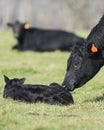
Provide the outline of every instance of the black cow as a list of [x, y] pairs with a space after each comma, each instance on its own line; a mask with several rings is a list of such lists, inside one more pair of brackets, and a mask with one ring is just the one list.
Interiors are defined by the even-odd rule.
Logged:
[[103, 15], [99, 22], [91, 31], [87, 38], [85, 43], [81, 43], [76, 45], [75, 46], [72, 51], [71, 55], [67, 62], [67, 71], [64, 79], [63, 84], [66, 88], [70, 90], [75, 90], [73, 89], [78, 88], [85, 84], [88, 81], [93, 78], [96, 74], [101, 68], [104, 64], [104, 15]]
[[10, 79], [6, 76], [4, 76], [4, 78], [6, 85], [5, 85], [3, 97], [5, 98], [9, 98], [7, 97], [14, 99], [14, 100], [18, 100], [30, 103], [43, 102], [49, 103], [50, 104], [67, 105], [74, 103], [72, 95], [61, 86], [60, 85], [56, 83], [52, 83], [48, 86], [42, 85], [38, 85], [24, 84], [25, 78], [17, 79], [19, 78]]
[[20, 51], [25, 50], [30, 50], [43, 52], [44, 51], [52, 51], [57, 50], [66, 51], [70, 51], [72, 47], [75, 43], [82, 42], [84, 39], [72, 33], [60, 30], [47, 30], [43, 29], [35, 28], [30, 27], [28, 23], [21, 23], [18, 21], [14, 22], [16, 23], [8, 23], [7, 25], [13, 29], [13, 31], [14, 35], [18, 42], [17, 45], [14, 46], [13, 49], [22, 50]]

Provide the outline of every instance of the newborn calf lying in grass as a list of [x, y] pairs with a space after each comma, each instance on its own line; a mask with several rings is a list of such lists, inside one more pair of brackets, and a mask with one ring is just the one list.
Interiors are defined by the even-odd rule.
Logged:
[[59, 104], [68, 105], [74, 103], [73, 98], [71, 94], [72, 93], [70, 93], [61, 86], [59, 84], [55, 83], [51, 83], [49, 86], [41, 85], [37, 84], [39, 85], [24, 84], [25, 78], [17, 79], [19, 78], [10, 79], [6, 76], [4, 76], [4, 78], [6, 85], [5, 85], [3, 97], [6, 98], [10, 97], [11, 98], [15, 100], [18, 100], [30, 103], [43, 102], [51, 104]]

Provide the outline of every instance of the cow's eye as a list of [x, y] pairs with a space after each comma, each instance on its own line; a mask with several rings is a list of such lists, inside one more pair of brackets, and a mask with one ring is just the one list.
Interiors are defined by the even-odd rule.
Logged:
[[81, 65], [81, 60], [80, 59], [78, 60], [73, 62], [73, 66], [75, 70], [79, 69]]
[[79, 68], [80, 63], [79, 62], [75, 62], [73, 65], [75, 69]]

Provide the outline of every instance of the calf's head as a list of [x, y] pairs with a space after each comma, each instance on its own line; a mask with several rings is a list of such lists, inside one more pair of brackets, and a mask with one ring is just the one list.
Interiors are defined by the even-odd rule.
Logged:
[[20, 86], [25, 82], [25, 78], [17, 79], [19, 78], [10, 79], [6, 76], [4, 74], [4, 78], [5, 84], [6, 82], [5, 88], [11, 88], [16, 86]]
[[27, 23], [22, 23], [18, 21], [17, 21], [13, 23], [7, 23], [8, 26], [12, 28], [14, 35], [15, 38], [19, 38], [19, 37], [23, 32], [22, 31], [26, 30], [24, 29], [29, 29], [30, 27], [31, 26]]
[[92, 78], [93, 78], [103, 65], [104, 63], [104, 52], [95, 48], [94, 44], [90, 44], [86, 45], [86, 43], [82, 43], [84, 44], [79, 44], [75, 45], [75, 46], [72, 51], [71, 55], [68, 60], [67, 63], [67, 68], [65, 77], [63, 82], [63, 86], [64, 86], [69, 90], [71, 91], [82, 86], [83, 85]]
[[[21, 87], [21, 84], [22, 86], [25, 80], [25, 78], [17, 79], [19, 78], [10, 79], [6, 76], [4, 74], [5, 87], [4, 88], [3, 97], [5, 98], [13, 96], [13, 93], [18, 90], [14, 88]], [[14, 92], [14, 90], [15, 90], [15, 91]]]

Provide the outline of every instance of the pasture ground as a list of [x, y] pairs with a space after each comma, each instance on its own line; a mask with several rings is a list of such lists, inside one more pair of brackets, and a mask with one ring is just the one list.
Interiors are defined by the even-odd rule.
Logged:
[[[13, 37], [12, 33], [10, 30], [0, 31], [0, 130], [104, 130], [104, 69], [103, 67], [100, 71], [94, 78], [81, 88], [77, 89], [73, 92], [72, 93], [75, 103], [74, 105], [68, 106], [63, 106], [44, 104], [46, 103], [27, 104], [22, 102], [14, 101], [11, 99], [3, 99], [2, 94], [3, 96], [4, 81], [3, 76], [4, 74], [11, 78], [16, 77], [20, 78], [25, 77], [27, 78], [26, 83], [50, 84], [52, 82], [62, 83], [65, 74], [66, 68], [66, 62], [70, 54], [71, 53], [65, 52], [56, 51], [54, 52], [47, 52], [43, 53], [26, 51], [27, 52], [19, 52], [10, 48], [16, 43], [16, 41]], [[87, 33], [81, 32], [77, 32], [78, 35], [87, 36]]]

